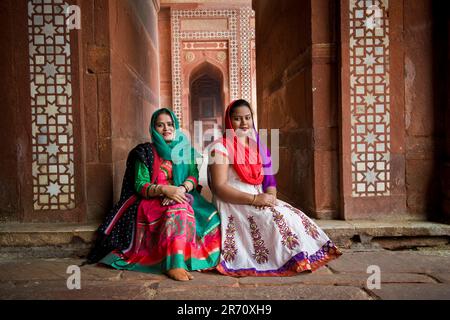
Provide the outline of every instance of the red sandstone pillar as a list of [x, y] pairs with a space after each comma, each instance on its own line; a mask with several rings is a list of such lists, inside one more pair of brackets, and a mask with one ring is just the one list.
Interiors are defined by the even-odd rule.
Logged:
[[389, 2], [373, 1], [371, 8], [366, 1], [356, 1], [342, 0], [340, 2], [341, 18], [341, 181], [342, 192], [341, 201], [342, 217], [347, 220], [358, 219], [367, 219], [374, 220], [407, 218], [405, 180], [404, 76], [402, 34], [403, 20], [403, 5], [398, 1]]
[[443, 166], [442, 179], [442, 183], [444, 199], [443, 200], [443, 209], [446, 222], [450, 222], [450, 129], [449, 131], [450, 125], [450, 12], [447, 10], [447, 25], [448, 29], [447, 52], [447, 91], [448, 97], [447, 101], [446, 114], [445, 126], [446, 130], [445, 145], [445, 161]]

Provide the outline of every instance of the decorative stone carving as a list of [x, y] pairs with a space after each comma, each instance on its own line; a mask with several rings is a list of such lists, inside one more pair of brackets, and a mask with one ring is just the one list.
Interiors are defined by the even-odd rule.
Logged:
[[75, 208], [75, 178], [73, 121], [71, 42], [70, 34], [65, 25], [66, 18], [65, 13], [68, 3], [61, 0], [34, 1], [28, 0], [28, 31], [30, 72], [32, 160], [33, 206], [34, 210], [65, 210]]
[[226, 59], [226, 53], [222, 51], [220, 52], [218, 52], [217, 55], [217, 60], [221, 63], [223, 63]]
[[185, 61], [189, 63], [192, 63], [195, 59], [195, 54], [192, 52], [186, 52], [185, 55]]

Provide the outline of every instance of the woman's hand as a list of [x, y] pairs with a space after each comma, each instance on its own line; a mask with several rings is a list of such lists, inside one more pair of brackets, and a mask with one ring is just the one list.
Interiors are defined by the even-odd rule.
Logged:
[[[177, 202], [178, 203], [186, 203], [187, 199], [185, 195], [186, 191], [184, 187], [180, 187], [168, 185], [166, 185], [162, 187], [162, 193], [163, 193], [165, 197], [163, 200], [162, 205], [167, 205], [163, 203], [169, 203], [169, 200], [173, 200]], [[168, 200], [166, 202], [166, 199], [170, 199]]]
[[258, 208], [263, 209], [267, 207], [271, 207], [275, 206], [276, 201], [276, 197], [272, 194], [264, 193], [262, 193], [257, 195], [253, 204], [253, 206], [257, 207]]
[[174, 200], [171, 199], [167, 197], [164, 197], [162, 201], [161, 202], [162, 205], [164, 206], [168, 206], [170, 204], [175, 204]]

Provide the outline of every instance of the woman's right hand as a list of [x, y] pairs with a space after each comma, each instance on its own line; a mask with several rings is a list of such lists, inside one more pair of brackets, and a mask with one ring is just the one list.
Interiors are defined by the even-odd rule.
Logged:
[[275, 206], [276, 197], [271, 194], [263, 193], [261, 193], [257, 195], [254, 202], [253, 201], [253, 206], [260, 208], [268, 207], [272, 207]]
[[186, 203], [187, 199], [185, 195], [185, 188], [183, 187], [179, 187], [170, 185], [166, 185], [164, 186], [163, 186], [161, 191], [166, 197], [175, 201], [178, 203]]

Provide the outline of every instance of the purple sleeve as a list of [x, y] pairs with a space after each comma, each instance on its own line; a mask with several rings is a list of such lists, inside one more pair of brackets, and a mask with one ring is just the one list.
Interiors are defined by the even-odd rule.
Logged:
[[266, 192], [269, 187], [276, 187], [276, 180], [274, 175], [266, 175], [264, 176], [263, 185], [263, 191]]
[[264, 177], [262, 185], [263, 189], [263, 192], [266, 192], [267, 188], [272, 187], [276, 187], [276, 181], [274, 173], [273, 175], [272, 164], [271, 155], [268, 147], [265, 146], [260, 140], [259, 134], [257, 133], [256, 133], [258, 146], [259, 148], [260, 153], [262, 157], [263, 167], [263, 171]]
[[275, 175], [273, 175], [272, 167], [272, 163], [271, 159], [270, 152], [267, 148], [263, 154], [263, 157], [264, 155], [266, 159], [265, 163], [263, 160], [263, 171], [264, 175], [263, 184], [263, 192], [266, 192], [267, 188], [272, 187], [276, 187], [276, 182]]

